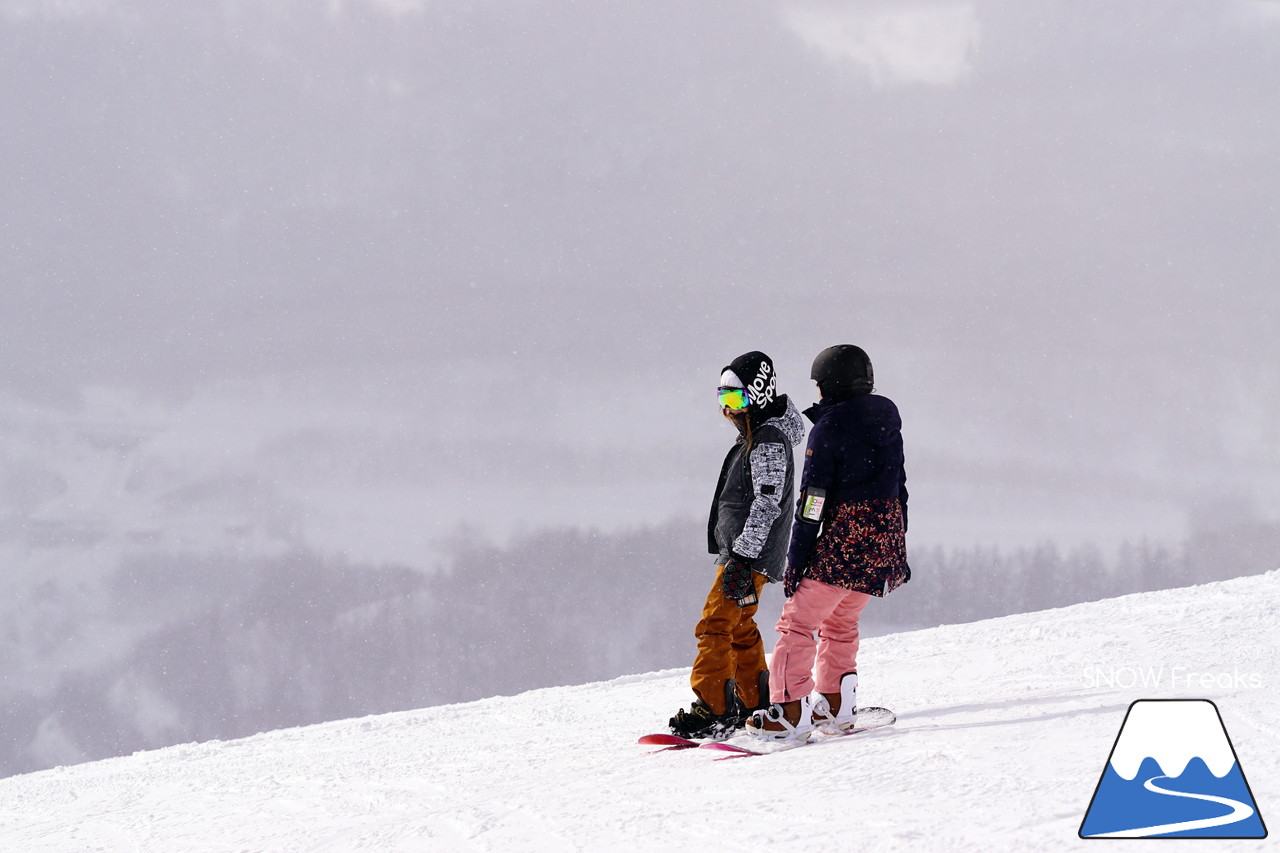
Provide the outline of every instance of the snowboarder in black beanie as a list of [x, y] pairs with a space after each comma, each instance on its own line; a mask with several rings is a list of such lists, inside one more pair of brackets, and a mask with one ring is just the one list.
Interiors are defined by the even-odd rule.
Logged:
[[793, 501], [794, 467], [792, 449], [804, 438], [803, 420], [787, 396], [778, 394], [774, 363], [763, 352], [753, 351], [738, 357], [722, 370], [718, 392], [722, 414], [734, 424], [740, 434], [722, 464], [708, 523], [708, 548], [716, 557], [716, 576], [695, 631], [699, 649], [691, 672], [691, 685], [697, 697], [688, 711], [679, 710], [669, 723], [671, 732], [685, 738], [724, 738], [741, 726], [750, 711], [767, 706], [770, 697], [763, 642], [754, 620], [763, 584], [782, 580], [791, 527], [785, 511]]

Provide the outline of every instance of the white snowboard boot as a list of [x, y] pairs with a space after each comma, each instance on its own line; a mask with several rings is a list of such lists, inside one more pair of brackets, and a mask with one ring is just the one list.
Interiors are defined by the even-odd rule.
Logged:
[[805, 740], [814, 727], [811, 697], [806, 696], [798, 700], [799, 712], [799, 719], [794, 722], [788, 720], [782, 704], [773, 703], [767, 709], [755, 712], [748, 720], [745, 727], [748, 733], [761, 739], [773, 741]]
[[815, 694], [812, 704], [812, 716], [814, 725], [822, 730], [833, 732], [853, 728], [856, 724], [857, 703], [856, 698], [858, 676], [856, 672], [845, 673], [841, 678], [839, 694]]

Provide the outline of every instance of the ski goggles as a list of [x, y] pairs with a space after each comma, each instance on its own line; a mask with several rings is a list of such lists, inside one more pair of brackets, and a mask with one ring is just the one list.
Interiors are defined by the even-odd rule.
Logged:
[[719, 403], [722, 408], [727, 408], [733, 411], [741, 411], [746, 409], [750, 401], [746, 388], [730, 387], [719, 387], [718, 394]]

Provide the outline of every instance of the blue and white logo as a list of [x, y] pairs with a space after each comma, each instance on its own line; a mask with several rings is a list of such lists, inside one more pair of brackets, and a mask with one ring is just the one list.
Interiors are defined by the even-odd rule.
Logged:
[[1266, 838], [1267, 832], [1215, 704], [1207, 700], [1139, 700], [1131, 704], [1078, 834], [1083, 838]]

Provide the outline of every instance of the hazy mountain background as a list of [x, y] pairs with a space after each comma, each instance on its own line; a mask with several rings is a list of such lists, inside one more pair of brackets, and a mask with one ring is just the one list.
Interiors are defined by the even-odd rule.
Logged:
[[822, 346], [852, 341], [872, 353], [879, 386], [904, 412], [916, 579], [878, 618], [881, 629], [983, 616], [1126, 589], [1275, 568], [1280, 517], [1279, 151], [1280, 2], [1184, 7], [1151, 2], [795, 3], [766, 0], [625, 3], [560, 0], [225, 0], [180, 6], [144, 0], [0, 0], [0, 701], [0, 760], [10, 772], [170, 742], [689, 663], [693, 619], [708, 579], [700, 526], [730, 433], [713, 406], [719, 368], [749, 348], [775, 356], [783, 390], [812, 402], [807, 365]]

